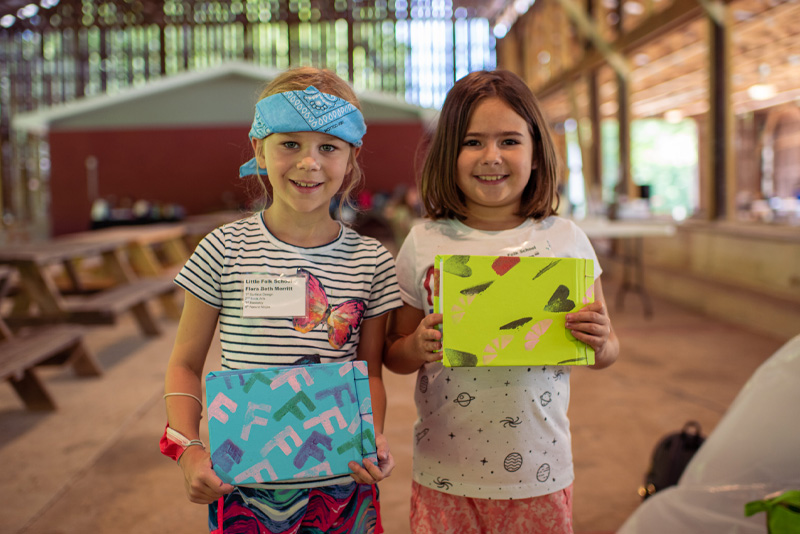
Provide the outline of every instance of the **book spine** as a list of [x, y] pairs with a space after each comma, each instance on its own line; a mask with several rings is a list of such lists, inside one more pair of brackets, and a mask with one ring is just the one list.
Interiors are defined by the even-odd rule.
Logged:
[[[583, 259], [583, 269], [581, 270], [583, 273], [583, 277], [581, 291], [581, 300], [586, 299], [589, 303], [594, 302], [594, 291], [590, 298], [586, 298], [588, 289], [594, 284], [594, 261], [589, 259]], [[584, 359], [587, 364], [594, 364], [594, 355], [593, 351], [589, 345], [584, 345], [583, 347]]]

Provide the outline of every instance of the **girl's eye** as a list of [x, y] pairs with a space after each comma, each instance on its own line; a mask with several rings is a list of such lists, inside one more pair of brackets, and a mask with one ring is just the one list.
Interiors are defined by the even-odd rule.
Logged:
[[296, 148], [299, 146], [297, 142], [291, 141], [287, 141], [282, 144], [285, 146], [285, 147], [291, 149]]
[[470, 140], [466, 140], [463, 142], [463, 146], [478, 146], [479, 144], [479, 142], [477, 140], [473, 139], [468, 139]]
[[336, 150], [336, 147], [333, 145], [327, 144], [320, 146], [320, 150], [324, 152], [332, 152]]
[[508, 145], [515, 145], [519, 144], [519, 141], [515, 139], [507, 139], [503, 141], [503, 144]]

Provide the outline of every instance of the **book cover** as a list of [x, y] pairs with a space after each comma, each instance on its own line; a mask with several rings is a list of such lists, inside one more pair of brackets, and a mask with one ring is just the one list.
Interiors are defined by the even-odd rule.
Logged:
[[214, 470], [224, 482], [239, 485], [301, 479], [310, 479], [350, 473], [348, 462], [369, 458], [377, 462], [374, 428], [366, 361], [354, 361], [343, 363], [325, 363], [309, 365], [210, 372], [206, 378], [206, 394], [210, 452]]
[[435, 259], [435, 280], [439, 284], [434, 293], [434, 309], [443, 314], [443, 364], [451, 367], [553, 365], [590, 365], [594, 363], [594, 351], [586, 344], [577, 340], [565, 326], [565, 313], [576, 311], [594, 300], [594, 260], [573, 258], [448, 255], [438, 255]]

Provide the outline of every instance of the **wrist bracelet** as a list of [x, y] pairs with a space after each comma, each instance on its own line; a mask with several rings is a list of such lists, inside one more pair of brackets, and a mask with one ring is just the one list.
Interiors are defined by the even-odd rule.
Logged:
[[175, 461], [180, 465], [180, 459], [185, 452], [190, 446], [197, 445], [201, 446], [205, 451], [205, 445], [201, 440], [197, 439], [193, 440], [190, 440], [183, 448], [183, 449]]
[[164, 394], [163, 398], [165, 399], [171, 396], [184, 396], [192, 398], [197, 401], [200, 406], [201, 406], [201, 411], [203, 407], [203, 404], [200, 398], [192, 394], [188, 393], [176, 392], [171, 392], [173, 393], [168, 393]]
[[205, 449], [204, 443], [198, 439], [188, 439], [179, 432], [169, 426], [167, 422], [164, 433], [160, 440], [160, 449], [162, 453], [176, 461], [178, 461], [187, 448], [193, 445], [198, 445]]

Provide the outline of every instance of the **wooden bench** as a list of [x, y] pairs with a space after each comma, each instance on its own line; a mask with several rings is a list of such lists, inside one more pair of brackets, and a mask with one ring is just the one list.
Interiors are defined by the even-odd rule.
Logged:
[[13, 335], [8, 327], [0, 320], [0, 379], [8, 380], [28, 409], [35, 411], [52, 410], [56, 409], [56, 404], [45, 385], [36, 375], [35, 367], [43, 365], [70, 364], [78, 376], [100, 376], [102, 372], [101, 367], [83, 341], [83, 329], [77, 327], [62, 325], [36, 329], [23, 335]]
[[129, 310], [133, 313], [142, 332], [149, 336], [157, 336], [163, 331], [151, 313], [147, 306], [148, 301], [157, 297], [161, 299], [169, 315], [174, 316], [180, 312], [174, 298], [177, 288], [171, 277], [153, 277], [135, 280], [129, 283], [116, 286], [91, 295], [67, 303], [69, 321], [84, 324], [112, 324], [116, 323], [118, 316]]

